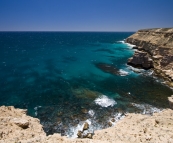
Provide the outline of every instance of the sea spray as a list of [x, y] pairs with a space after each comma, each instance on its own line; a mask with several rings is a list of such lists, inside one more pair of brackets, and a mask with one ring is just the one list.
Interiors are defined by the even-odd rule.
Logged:
[[109, 98], [105, 95], [102, 95], [100, 96], [96, 99], [94, 101], [95, 103], [103, 107], [113, 106], [118, 103], [114, 100]]

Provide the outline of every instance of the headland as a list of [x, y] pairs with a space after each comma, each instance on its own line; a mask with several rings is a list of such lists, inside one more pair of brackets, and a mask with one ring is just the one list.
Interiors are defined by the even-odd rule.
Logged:
[[152, 68], [154, 71], [154, 75], [158, 76], [164, 79], [167, 85], [168, 85], [173, 88], [173, 28], [154, 28], [152, 29], [145, 29], [139, 30], [135, 33], [126, 39], [126, 42], [135, 45], [133, 49], [137, 49], [134, 54], [132, 58], [129, 58], [128, 63], [130, 65], [141, 68], [148, 69]]

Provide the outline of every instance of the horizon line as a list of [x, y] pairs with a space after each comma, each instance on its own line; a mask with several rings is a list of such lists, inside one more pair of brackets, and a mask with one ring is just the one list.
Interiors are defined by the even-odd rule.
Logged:
[[41, 31], [37, 30], [39, 31], [35, 30], [36, 31], [32, 30], [34, 31], [30, 30], [32, 31], [26, 30], [27, 31], [23, 30], [16, 31], [18, 30], [14, 31], [15, 30], [9, 31], [7, 31], [3, 30], [5, 31], [0, 31], [1, 32], [137, 32], [135, 31], [54, 31], [42, 30], [44, 31], [40, 30]]

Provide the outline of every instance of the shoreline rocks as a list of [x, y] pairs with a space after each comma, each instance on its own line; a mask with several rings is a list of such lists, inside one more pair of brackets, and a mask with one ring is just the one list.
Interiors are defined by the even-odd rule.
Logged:
[[135, 52], [133, 57], [128, 60], [128, 64], [133, 65], [131, 66], [147, 69], [153, 68], [154, 70], [154, 75], [158, 76], [162, 78], [166, 81], [166, 84], [172, 87], [173, 87], [173, 28], [156, 28], [154, 29], [146, 29], [140, 30], [135, 33], [129, 37], [127, 38], [125, 42], [128, 43], [135, 45], [135, 49], [137, 49], [137, 51]]
[[[46, 136], [46, 134], [43, 130], [42, 126], [37, 118], [34, 118], [26, 115], [26, 110], [20, 109], [16, 109], [11, 106], [7, 107], [2, 105], [0, 108], [0, 143], [6, 143], [15, 142], [26, 143], [30, 142], [35, 143], [39, 142], [44, 143], [52, 143], [56, 142], [63, 143], [105, 143], [120, 142], [124, 143], [145, 142], [157, 142], [159, 143], [166, 142], [170, 143], [173, 142], [173, 130], [172, 132], [173, 124], [173, 110], [169, 109], [164, 110], [158, 113], [154, 113], [153, 116], [138, 114], [131, 113], [127, 114], [123, 119], [116, 123], [116, 126], [101, 130], [98, 130], [93, 133], [86, 133], [85, 139], [71, 139], [56, 133], [52, 135]], [[19, 125], [20, 123], [26, 125], [28, 128], [24, 128]], [[80, 136], [80, 132], [79, 133]]]
[[129, 58], [127, 64], [131, 65], [135, 67], [139, 67], [144, 69], [148, 69], [153, 68], [153, 61], [149, 56], [147, 53], [148, 52], [136, 51], [135, 52], [132, 58]]

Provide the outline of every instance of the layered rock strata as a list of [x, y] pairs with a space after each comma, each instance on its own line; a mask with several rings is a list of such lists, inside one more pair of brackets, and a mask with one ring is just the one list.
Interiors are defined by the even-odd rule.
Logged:
[[156, 28], [154, 29], [146, 29], [137, 31], [137, 32], [126, 39], [126, 42], [135, 45], [135, 49], [137, 49], [133, 57], [128, 60], [128, 64], [146, 69], [153, 68], [154, 70], [155, 75], [162, 77], [166, 80], [169, 85], [173, 87], [173, 28]]
[[134, 143], [144, 142], [148, 143], [152, 142], [163, 143], [173, 143], [173, 110], [169, 109], [164, 110], [159, 113], [154, 113], [153, 116], [137, 114], [127, 114], [125, 118], [121, 120], [113, 127], [102, 130], [95, 131], [94, 135], [93, 135], [92, 139], [70, 139], [66, 137], [63, 137], [58, 134], [55, 134], [47, 136], [43, 130], [41, 125], [38, 119], [31, 117], [26, 115], [26, 110], [18, 109], [13, 108], [15, 107], [9, 106], [10, 107], [0, 106], [0, 143], [116, 143]]

